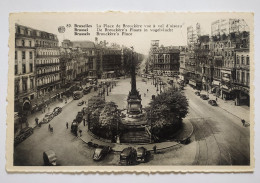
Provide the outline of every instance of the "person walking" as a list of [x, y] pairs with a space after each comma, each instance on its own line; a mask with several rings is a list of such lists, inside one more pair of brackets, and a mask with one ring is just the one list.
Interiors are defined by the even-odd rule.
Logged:
[[158, 153], [157, 152], [157, 146], [155, 144], [153, 147], [154, 154]]
[[79, 132], [81, 138], [82, 135], [82, 130], [80, 128]]
[[216, 100], [217, 102], [217, 98], [216, 96]]
[[149, 92], [148, 88], [147, 90], [147, 94]]
[[243, 118], [241, 121], [243, 126], [245, 126], [245, 120]]
[[68, 126], [69, 126], [67, 121], [66, 123], [66, 127], [68, 130]]
[[84, 127], [86, 124], [86, 119], [84, 117], [83, 122]]
[[38, 125], [38, 120], [40, 120], [36, 117], [35, 119], [36, 125], [37, 127]]
[[50, 123], [48, 126], [48, 131], [50, 131], [51, 127]]

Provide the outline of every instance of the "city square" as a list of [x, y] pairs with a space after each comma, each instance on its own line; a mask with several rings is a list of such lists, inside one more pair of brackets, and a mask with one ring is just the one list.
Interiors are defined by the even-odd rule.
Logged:
[[[14, 83], [14, 113], [13, 166], [158, 166], [162, 165], [179, 166], [186, 165], [199, 166], [248, 166], [252, 164], [250, 144], [251, 135], [250, 102], [250, 33], [248, 25], [244, 19], [229, 18], [211, 21], [209, 27], [211, 34], [203, 34], [203, 29], [199, 21], [185, 28], [187, 38], [181, 38], [185, 45], [172, 44], [164, 47], [164, 42], [158, 39], [151, 39], [145, 43], [145, 53], [137, 49], [141, 41], [131, 46], [125, 41], [123, 45], [118, 38], [110, 42], [99, 37], [92, 37], [92, 40], [59, 39], [62, 34], [73, 25], [58, 26], [58, 35], [21, 24], [15, 24]], [[129, 30], [134, 33], [142, 31], [142, 25], [136, 24], [123, 24], [123, 31]], [[91, 34], [87, 31], [95, 26], [88, 24], [75, 24], [75, 34], [84, 29], [86, 36]], [[175, 27], [182, 27], [174, 24], [159, 24], [155, 30], [168, 30], [166, 26]], [[104, 24], [103, 28], [110, 29], [107, 31], [122, 31], [111, 24]], [[101, 30], [102, 25], [97, 24], [97, 29]]]

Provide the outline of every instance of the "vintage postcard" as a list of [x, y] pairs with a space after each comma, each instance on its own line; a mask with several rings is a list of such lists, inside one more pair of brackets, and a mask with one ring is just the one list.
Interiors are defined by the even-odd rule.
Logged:
[[10, 13], [9, 67], [7, 119], [6, 168], [8, 172], [62, 172], [66, 173], [127, 172], [133, 173], [140, 172], [146, 173], [165, 172], [252, 172], [254, 168], [254, 47], [254, 14], [245, 12], [189, 13], [159, 12], [104, 12], [72, 13], [31, 13]]

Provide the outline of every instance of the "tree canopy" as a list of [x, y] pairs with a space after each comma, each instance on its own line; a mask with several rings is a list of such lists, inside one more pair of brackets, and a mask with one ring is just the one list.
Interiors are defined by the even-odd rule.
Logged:
[[161, 138], [166, 138], [170, 136], [174, 133], [180, 128], [182, 121], [183, 118], [185, 118], [188, 112], [188, 101], [187, 99], [178, 89], [174, 88], [170, 88], [169, 90], [164, 92], [157, 96], [155, 98], [150, 104], [150, 107], [148, 108], [149, 114], [152, 120], [152, 133], [158, 137]]

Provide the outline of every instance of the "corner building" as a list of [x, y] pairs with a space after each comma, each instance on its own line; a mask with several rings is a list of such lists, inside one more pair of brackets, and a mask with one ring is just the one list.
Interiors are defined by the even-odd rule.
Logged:
[[21, 110], [25, 110], [30, 111], [33, 102], [36, 96], [35, 73], [35, 47], [34, 30], [28, 27], [17, 24], [15, 24], [15, 63], [14, 67], [15, 81], [14, 83], [15, 111]]

